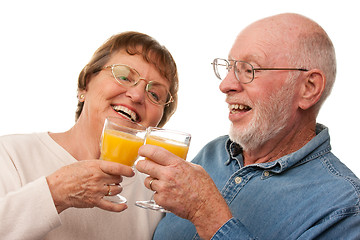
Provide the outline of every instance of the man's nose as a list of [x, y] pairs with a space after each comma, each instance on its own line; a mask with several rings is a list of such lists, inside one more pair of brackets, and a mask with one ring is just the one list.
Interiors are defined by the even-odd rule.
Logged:
[[243, 89], [242, 83], [237, 79], [233, 70], [232, 70], [230, 71], [229, 71], [225, 78], [222, 80], [219, 86], [220, 91], [226, 94], [230, 92], [235, 92], [233, 91], [239, 92], [237, 91], [242, 91]]

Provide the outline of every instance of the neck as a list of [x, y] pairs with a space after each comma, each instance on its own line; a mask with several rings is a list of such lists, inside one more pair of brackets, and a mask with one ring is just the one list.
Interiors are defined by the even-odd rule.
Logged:
[[274, 139], [272, 139], [259, 147], [253, 150], [243, 151], [244, 164], [245, 166], [250, 164], [270, 162], [274, 161], [282, 157], [298, 150], [308, 143], [312, 138], [316, 136], [315, 130], [316, 124], [315, 120], [308, 123], [297, 128], [293, 127], [290, 129], [286, 129]]
[[50, 133], [50, 135], [53, 139], [76, 159], [78, 160], [93, 159], [98, 159], [100, 156], [100, 144], [101, 130], [95, 131], [89, 126], [77, 122], [71, 129], [65, 132], [59, 133]]

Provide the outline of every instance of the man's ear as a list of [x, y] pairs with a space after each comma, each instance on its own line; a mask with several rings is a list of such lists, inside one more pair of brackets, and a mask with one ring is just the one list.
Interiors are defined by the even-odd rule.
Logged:
[[301, 109], [306, 110], [310, 108], [318, 102], [322, 95], [325, 87], [326, 81], [326, 79], [325, 75], [322, 71], [317, 69], [313, 69], [305, 73], [307, 75], [306, 76], [303, 80], [301, 87], [299, 106]]

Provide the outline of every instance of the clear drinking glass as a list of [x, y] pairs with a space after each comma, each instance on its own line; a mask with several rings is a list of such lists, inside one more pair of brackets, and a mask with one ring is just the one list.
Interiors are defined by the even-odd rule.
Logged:
[[[145, 139], [145, 144], [154, 145], [162, 147], [176, 155], [186, 160], [187, 155], [189, 148], [191, 137], [191, 135], [187, 133], [155, 127], [148, 127]], [[164, 208], [156, 204], [152, 196], [152, 200], [142, 201], [136, 201], [135, 205], [142, 208], [154, 210], [164, 212], [168, 212]]]
[[[146, 128], [143, 126], [126, 119], [113, 117], [108, 117], [105, 121], [101, 139], [101, 154], [100, 159], [119, 163], [132, 167], [138, 156], [138, 149], [143, 145], [146, 132]], [[126, 203], [127, 199], [119, 194], [112, 196], [105, 196], [104, 198], [113, 202], [118, 203]]]

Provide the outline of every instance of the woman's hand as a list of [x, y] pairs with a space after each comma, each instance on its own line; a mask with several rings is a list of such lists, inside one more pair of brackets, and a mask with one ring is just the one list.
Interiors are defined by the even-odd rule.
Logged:
[[[122, 188], [118, 184], [122, 182], [122, 176], [131, 177], [134, 175], [132, 168], [121, 164], [107, 161], [97, 160], [83, 160], [63, 167], [58, 170], [46, 178], [58, 213], [70, 207], [81, 208], [89, 208], [98, 207], [105, 210], [117, 212], [121, 212], [127, 208], [127, 204], [121, 204], [113, 203], [102, 198], [109, 193], [111, 189], [111, 195], [115, 195], [121, 192]], [[110, 183], [112, 185], [109, 190]]]

